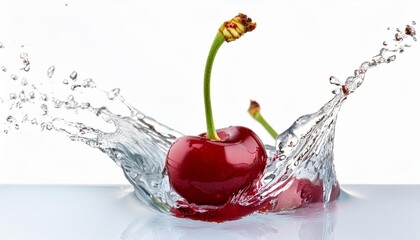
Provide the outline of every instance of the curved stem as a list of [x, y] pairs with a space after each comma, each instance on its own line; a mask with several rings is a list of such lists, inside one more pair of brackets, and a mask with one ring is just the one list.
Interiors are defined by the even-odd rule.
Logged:
[[261, 113], [260, 111], [260, 107], [259, 103], [254, 100], [251, 100], [250, 102], [250, 106], [248, 110], [248, 112], [256, 121], [260, 123], [273, 138], [275, 140], [277, 139], [278, 135], [278, 134], [264, 118]]
[[214, 60], [219, 48], [225, 41], [228, 42], [234, 41], [241, 37], [244, 33], [255, 30], [256, 24], [251, 18], [244, 14], [240, 13], [230, 20], [225, 22], [221, 25], [217, 34], [213, 42], [208, 55], [206, 64], [205, 68], [204, 79], [204, 98], [206, 118], [207, 132], [207, 138], [213, 140], [221, 140], [217, 133], [214, 124], [212, 112], [210, 92], [210, 85], [211, 73]]
[[207, 138], [214, 140], [221, 140], [217, 134], [214, 124], [212, 110], [210, 92], [210, 85], [211, 73], [214, 60], [218, 50], [225, 41], [224, 36], [219, 32], [218, 32], [213, 42], [208, 55], [207, 60], [205, 67], [204, 78], [204, 99], [206, 119], [207, 131]]
[[278, 135], [277, 133], [271, 126], [263, 117], [260, 112], [258, 112], [253, 116], [256, 121], [260, 123], [273, 138], [275, 140], [277, 139]]

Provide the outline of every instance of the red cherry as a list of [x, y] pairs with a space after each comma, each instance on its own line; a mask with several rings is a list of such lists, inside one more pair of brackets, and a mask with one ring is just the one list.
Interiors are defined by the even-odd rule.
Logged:
[[[306, 205], [311, 203], [322, 202], [324, 198], [323, 199], [324, 191], [323, 182], [319, 180], [312, 181], [308, 179], [303, 179], [293, 178], [288, 181], [294, 181], [289, 188], [280, 194], [259, 210], [261, 212], [278, 212], [290, 210], [302, 207]], [[330, 196], [330, 202], [338, 198], [340, 193], [340, 188], [338, 183], [332, 186], [332, 190]]]
[[261, 141], [255, 133], [249, 129], [244, 127], [235, 126], [218, 130], [216, 131], [221, 140], [215, 140], [207, 139], [205, 134], [198, 136], [187, 136], [179, 138], [171, 147], [168, 152], [165, 167], [169, 177], [169, 182], [176, 192], [186, 199], [190, 204], [203, 205], [211, 205], [216, 206], [225, 204], [234, 194], [242, 190], [252, 187], [264, 170], [266, 163], [267, 157], [265, 149]]

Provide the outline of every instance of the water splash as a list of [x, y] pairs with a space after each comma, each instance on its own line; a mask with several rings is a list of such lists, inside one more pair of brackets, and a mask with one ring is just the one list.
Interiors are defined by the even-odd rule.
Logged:
[[55, 71], [55, 66], [51, 66], [47, 71], [47, 75], [49, 78], [53, 78], [52, 77]]
[[[141, 201], [156, 210], [182, 217], [213, 221], [219, 221], [235, 219], [254, 212], [280, 212], [296, 208], [312, 202], [322, 202], [326, 204], [339, 196], [339, 186], [333, 164], [334, 156], [333, 152], [335, 127], [338, 113], [344, 101], [361, 86], [369, 69], [395, 61], [398, 54], [402, 53], [416, 41], [415, 22], [402, 30], [397, 29], [391, 41], [383, 41], [383, 48], [370, 60], [363, 62], [344, 83], [334, 76], [329, 77], [329, 82], [335, 86], [334, 97], [317, 112], [298, 118], [291, 127], [278, 136], [275, 146], [265, 145], [269, 158], [264, 173], [257, 184], [257, 188], [252, 190], [245, 189], [237, 193], [224, 206], [199, 206], [190, 204], [170, 187], [167, 175], [164, 170], [166, 154], [169, 148], [176, 139], [183, 135], [179, 132], [147, 116], [128, 103], [123, 97], [119, 88], [108, 91], [98, 88], [91, 78], [82, 79], [75, 70], [68, 75], [72, 84], [66, 79], [59, 81], [55, 75], [55, 67], [51, 66], [47, 71], [48, 79], [41, 85], [32, 84], [28, 77], [13, 73], [10, 78], [16, 82], [20, 79], [20, 86], [17, 91], [9, 93], [9, 97], [1, 98], [1, 107], [6, 108], [3, 127], [4, 134], [19, 129], [21, 124], [39, 127], [43, 131], [53, 130], [66, 135], [72, 140], [82, 142], [105, 153], [122, 169], [125, 176], [135, 189], [135, 193]], [[102, 130], [98, 126], [85, 123], [80, 117], [81, 113], [107, 124], [110, 129]], [[115, 114], [106, 107], [110, 102], [117, 104], [119, 108], [128, 110], [128, 114]], [[28, 54], [23, 52], [20, 56], [24, 66], [16, 71], [30, 72]], [[96, 106], [90, 102], [78, 100], [87, 96], [102, 99], [103, 104]], [[50, 90], [64, 90], [64, 96], [57, 96]], [[71, 116], [77, 116], [77, 121], [68, 116], [69, 111]]]

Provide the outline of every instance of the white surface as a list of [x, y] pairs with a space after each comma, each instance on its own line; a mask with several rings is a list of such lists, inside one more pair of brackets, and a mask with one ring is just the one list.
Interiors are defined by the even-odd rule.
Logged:
[[[254, 129], [266, 143], [273, 143], [269, 136], [246, 114], [249, 98], [260, 101], [266, 119], [279, 131], [286, 129], [298, 116], [316, 111], [332, 96], [328, 79], [332, 74], [343, 80], [362, 62], [376, 54], [381, 47], [382, 41], [389, 39], [393, 32], [385, 29], [404, 26], [419, 17], [420, 2], [392, 0], [348, 1], [256, 1], [252, 0], [166, 1], [159, 0], [95, 1], [72, 0], [56, 1], [2, 0], [0, 4], [0, 40], [6, 48], [0, 50], [0, 66], [20, 61], [19, 56], [22, 51], [28, 52], [32, 65], [31, 73], [39, 72], [43, 78], [51, 65], [57, 66], [55, 76], [65, 78], [75, 69], [81, 78], [92, 77], [102, 89], [121, 88], [124, 97], [145, 113], [187, 134], [197, 134], [206, 130], [202, 100], [202, 76], [207, 52], [219, 25], [239, 12], [245, 12], [258, 23], [257, 29], [238, 41], [222, 47], [215, 63], [212, 84], [213, 105], [216, 127], [220, 128], [232, 125], [243, 125]], [[363, 86], [343, 106], [337, 126], [335, 151], [337, 175], [342, 183], [420, 183], [420, 163], [417, 152], [420, 121], [418, 103], [420, 48], [418, 44], [397, 58], [397, 62], [370, 71]], [[0, 183], [127, 183], [121, 172], [103, 153], [53, 134], [32, 133], [13, 136], [0, 136]], [[0, 84], [10, 81], [11, 72], [0, 72]], [[15, 48], [15, 53], [6, 56], [1, 53]], [[0, 92], [8, 91], [1, 85]]]
[[420, 185], [344, 185], [341, 198], [334, 202], [326, 210], [319, 206], [312, 206], [287, 215], [255, 215], [235, 221], [218, 224], [179, 219], [153, 212], [140, 205], [129, 186], [44, 186], [2, 185], [0, 189], [0, 239], [15, 240], [35, 240], [78, 239], [101, 240], [114, 239], [129, 240], [180, 239], [184, 240], [209, 239], [260, 239], [314, 240], [379, 239], [384, 240], [407, 239], [420, 239], [419, 227], [420, 203]]

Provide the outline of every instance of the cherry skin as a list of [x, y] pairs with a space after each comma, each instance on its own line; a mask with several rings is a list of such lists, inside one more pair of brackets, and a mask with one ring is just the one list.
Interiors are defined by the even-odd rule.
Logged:
[[[324, 202], [324, 191], [323, 182], [320, 180], [316, 180], [312, 181], [308, 179], [302, 178], [291, 178], [290, 180], [292, 183], [290, 187], [273, 199], [259, 210], [261, 212], [277, 212], [286, 211], [298, 208], [303, 207], [308, 204], [320, 202]], [[332, 186], [332, 190], [330, 196], [330, 201], [336, 200], [340, 194], [340, 187], [338, 183], [337, 183]]]
[[247, 190], [253, 187], [266, 166], [267, 155], [264, 147], [261, 141], [255, 133], [248, 128], [236, 126], [226, 128], [217, 130], [217, 133], [221, 140], [212, 140], [207, 138], [205, 133], [198, 136], [188, 136], [182, 137], [176, 140], [171, 147], [168, 152], [165, 166], [169, 179], [171, 185], [177, 193], [187, 200], [190, 204], [219, 206], [227, 203], [232, 196], [242, 190]]

